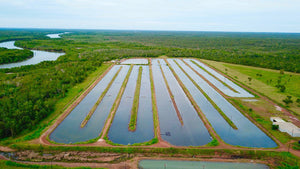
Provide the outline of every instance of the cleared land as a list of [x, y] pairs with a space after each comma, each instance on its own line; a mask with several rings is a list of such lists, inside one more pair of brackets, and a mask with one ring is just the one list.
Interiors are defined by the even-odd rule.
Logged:
[[[218, 80], [220, 82], [223, 75], [212, 72], [216, 75], [206, 79], [202, 74], [201, 70], [210, 71], [210, 68], [203, 66], [199, 68], [202, 63], [196, 60], [187, 60], [183, 61], [179, 59], [155, 59], [151, 61], [152, 67], [153, 78], [159, 118], [161, 138], [173, 145], [182, 146], [187, 146], [192, 145], [196, 146], [208, 144], [211, 140], [210, 135], [214, 136], [215, 134], [210, 128], [211, 125], [220, 137], [217, 137], [219, 142], [225, 142], [229, 144], [250, 147], [276, 147], [276, 143], [250, 121], [237, 109], [223, 95], [228, 90], [245, 94], [250, 97], [252, 95], [227, 79], [226, 84], [235, 90], [229, 88], [220, 87], [216, 90], [217, 87], [213, 85], [212, 80]], [[142, 76], [142, 68], [135, 67], [134, 71], [128, 70], [129, 65], [117, 65], [104, 77], [103, 81], [107, 78], [106, 83], [99, 82], [102, 87], [95, 96], [95, 89], [90, 92], [94, 99], [88, 96], [83, 101], [81, 108], [79, 104], [62, 123], [54, 131], [54, 133], [65, 133], [61, 134], [52, 135], [52, 139], [70, 140], [63, 143], [73, 142], [82, 142], [95, 139], [99, 135], [106, 136], [111, 122], [113, 121], [115, 127], [110, 129], [116, 131], [117, 127], [125, 128], [121, 123], [134, 125], [143, 121], [144, 124], [148, 123], [153, 125], [153, 117], [147, 121], [138, 118], [140, 111], [138, 111], [141, 101], [144, 97], [143, 92], [137, 93], [140, 87], [145, 85], [141, 82]], [[71, 124], [67, 122], [75, 118], [80, 121], [83, 107], [86, 113], [88, 109], [97, 114], [90, 114], [85, 117], [83, 128], [79, 130], [75, 130], [75, 133], [70, 134], [73, 129], [77, 124], [73, 120]], [[142, 135], [121, 135], [130, 132], [134, 132], [142, 126], [135, 128], [128, 128], [120, 134], [107, 135], [113, 138], [112, 140], [123, 140], [127, 137], [145, 137]], [[125, 91], [124, 95], [116, 96], [121, 87]], [[127, 142], [132, 144], [139, 143], [143, 143], [139, 139], [130, 141]], [[129, 83], [121, 86], [124, 80], [129, 78]], [[113, 113], [112, 111], [107, 104], [115, 106]], [[148, 114], [152, 114], [152, 109], [148, 106], [146, 111], [151, 110]], [[127, 99], [131, 100], [130, 104], [125, 104]], [[149, 69], [149, 66], [143, 66], [143, 69]], [[108, 126], [108, 129], [102, 129], [102, 126]], [[205, 117], [199, 116], [202, 111]], [[151, 105], [152, 101], [148, 99], [149, 105]], [[112, 118], [111, 120], [106, 120], [107, 117]], [[150, 75], [147, 83], [150, 83]], [[78, 132], [84, 132], [84, 134], [78, 134]], [[125, 79], [124, 78], [126, 72], [128, 72]], [[135, 72], [135, 76], [130, 75]], [[120, 101], [114, 103], [116, 99]], [[134, 99], [139, 99], [139, 101], [134, 101]], [[123, 108], [118, 104], [124, 105]], [[122, 114], [123, 118], [118, 117]], [[101, 117], [101, 123], [98, 122]], [[85, 106], [87, 103], [90, 107]], [[122, 136], [123, 139], [117, 138]], [[125, 113], [129, 114], [124, 116]], [[76, 141], [73, 141], [74, 137]], [[119, 143], [125, 143], [117, 141]], [[199, 62], [199, 64], [194, 63]], [[70, 132], [65, 131], [70, 130]]]
[[[205, 60], [200, 60], [210, 65], [216, 69], [222, 72], [246, 86], [253, 89], [274, 101], [281, 107], [285, 107], [293, 112], [299, 119], [300, 104], [295, 101], [300, 97], [300, 86], [299, 88], [300, 80], [300, 74], [298, 73], [285, 72], [285, 70], [282, 75], [279, 70], [274, 70], [247, 66], [232, 64], [222, 62], [218, 62]], [[293, 103], [288, 105], [288, 108], [283, 101], [288, 95], [292, 96]], [[276, 87], [276, 86], [280, 80], [280, 85], [284, 85], [286, 89], [284, 92], [280, 92], [280, 89]], [[251, 80], [248, 80], [250, 76]]]

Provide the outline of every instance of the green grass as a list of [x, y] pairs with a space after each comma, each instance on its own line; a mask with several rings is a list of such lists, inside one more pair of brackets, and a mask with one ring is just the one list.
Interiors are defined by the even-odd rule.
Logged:
[[150, 77], [151, 93], [152, 106], [153, 116], [153, 122], [154, 128], [155, 138], [158, 138], [158, 134], [159, 130], [158, 126], [159, 124], [158, 115], [156, 101], [157, 103], [155, 95], [155, 90], [153, 78], [152, 66], [149, 61], [149, 69]]
[[[196, 62], [193, 60], [191, 60], [191, 62], [204, 71], [213, 77], [225, 86], [232, 90], [232, 91], [237, 92], [237, 91], [230, 86], [225, 83], [218, 78], [216, 77], [211, 73], [207, 70], [202, 67]], [[184, 60], [182, 61], [187, 64]]]
[[159, 64], [159, 65], [161, 72], [162, 75], [168, 91], [170, 97], [172, 101], [174, 107], [177, 114], [177, 116], [182, 126], [183, 124], [184, 126], [183, 122], [182, 117], [180, 113], [174, 98], [174, 96], [171, 90], [165, 75], [160, 63]]
[[212, 146], [218, 146], [219, 144], [218, 140], [216, 139], [214, 139], [207, 145]]
[[135, 131], [136, 129], [137, 116], [138, 112], [139, 102], [140, 90], [141, 86], [141, 82], [142, 72], [143, 69], [140, 65], [139, 70], [137, 81], [135, 92], [133, 103], [131, 111], [131, 115], [130, 119], [129, 128], [130, 131]]
[[300, 150], [300, 144], [297, 142], [296, 142], [291, 145], [293, 149], [298, 150]]
[[[186, 95], [190, 101], [190, 102], [198, 114], [198, 115], [204, 123], [205, 124], [206, 124], [211, 127], [212, 130], [210, 130], [210, 128], [206, 126], [211, 136], [212, 137], [214, 138], [213, 141], [215, 140], [216, 141], [218, 142], [215, 137], [216, 137], [220, 138], [219, 137], [211, 126], [210, 122], [206, 119], [205, 115], [201, 113], [201, 110], [190, 93], [186, 87], [183, 83], [181, 79], [178, 76], [172, 67], [171, 66], [169, 67], [170, 69], [177, 81], [180, 85]], [[165, 61], [166, 62], [168, 66], [169, 64], [169, 63], [166, 58]], [[177, 63], [176, 61], [173, 62]], [[210, 147], [210, 142], [209, 145]]]
[[[279, 130], [272, 130], [272, 123], [269, 116], [264, 114], [260, 115], [259, 112], [258, 112], [251, 110], [250, 112], [250, 107], [247, 107], [244, 103], [243, 105], [240, 99], [232, 99], [234, 98], [228, 100], [234, 105], [236, 105], [240, 111], [242, 113], [245, 115], [244, 113], [248, 114], [250, 117], [268, 131], [268, 132], [270, 132], [265, 134], [269, 135], [269, 133], [279, 140], [282, 143], [286, 143], [292, 139], [294, 139], [286, 133], [278, 131]], [[268, 103], [263, 102], [259, 101], [260, 102], [254, 103], [258, 106], [260, 105], [264, 106], [268, 106]]]
[[[236, 125], [232, 122], [230, 118], [227, 117], [224, 113], [212, 100], [201, 88], [193, 79], [194, 78], [191, 78], [179, 64], [175, 61], [175, 62], [178, 66], [184, 73], [192, 82], [198, 89], [206, 98], [214, 107], [220, 114], [230, 126], [234, 129], [238, 129]], [[190, 67], [189, 64], [188, 66]]]
[[[91, 167], [65, 167], [57, 165], [44, 165], [30, 164], [16, 163], [18, 162], [8, 161], [0, 160], [0, 168], [5, 169], [91, 169]], [[99, 167], [98, 169], [100, 169]]]
[[123, 67], [120, 67], [116, 74], [114, 76], [111, 80], [108, 85], [99, 98], [95, 104], [91, 109], [88, 114], [82, 122], [81, 124], [81, 128], [82, 128], [86, 125], [90, 118], [93, 114], [97, 108], [98, 106], [99, 105], [106, 94], [107, 92], [110, 88], [112, 84], [118, 75], [122, 68]]
[[[115, 114], [116, 110], [117, 112], [117, 108], [118, 108], [121, 101], [122, 96], [126, 87], [128, 80], [133, 68], [133, 65], [131, 65], [123, 82], [118, 94], [114, 103], [111, 109], [110, 108], [110, 113], [108, 118], [107, 119], [105, 123], [105, 125], [110, 117], [111, 116], [112, 116], [112, 120], [111, 120], [108, 128], [103, 138], [109, 143], [112, 143], [107, 137], [108, 132], [110, 128], [111, 124], [113, 121]], [[99, 134], [101, 135], [104, 133]], [[103, 130], [102, 132], [104, 132]]]
[[[300, 98], [300, 86], [299, 88], [300, 80], [300, 74], [292, 73], [288, 72], [284, 72], [284, 74], [280, 74], [280, 71], [277, 70], [277, 71], [259, 68], [242, 66], [240, 65], [226, 65], [226, 66], [242, 73], [253, 78], [254, 79], [258, 80], [270, 86], [275, 87], [280, 76], [281, 78], [281, 84], [284, 84], [286, 87], [286, 91], [283, 93], [286, 95], [290, 95], [295, 97], [296, 98]], [[278, 88], [277, 93], [282, 93]], [[263, 76], [258, 76], [258, 74], [260, 74]]]
[[[123, 147], [103, 147], [73, 146], [45, 146], [43, 151], [59, 152], [72, 151], [87, 151], [107, 153], [118, 153], [135, 154], [142, 153], [146, 156], [151, 157], [157, 157], [157, 154], [164, 154], [168, 156], [173, 156], [180, 157], [179, 155], [187, 156], [191, 157], [195, 155], [206, 156], [204, 157], [210, 156], [214, 156], [217, 154], [227, 156], [225, 155], [232, 156], [238, 156], [239, 158], [264, 160], [262, 161], [275, 160], [276, 162], [276, 166], [283, 166], [285, 162], [287, 165], [295, 166], [300, 165], [299, 157], [295, 156], [288, 152], [277, 152], [270, 150], [246, 150], [238, 149], [240, 150], [228, 149], [223, 149], [195, 148], [191, 147], [187, 148], [172, 148], [174, 147], [166, 148], [160, 148], [150, 147], [152, 148], [134, 147], [129, 146]], [[12, 146], [16, 149], [25, 150], [32, 150], [39, 151], [40, 148], [39, 145], [29, 144], [27, 145], [16, 145]]]
[[[300, 81], [300, 74], [298, 73], [285, 72], [281, 75], [279, 70], [274, 70], [247, 66], [232, 64], [222, 62], [218, 62], [205, 60], [200, 60], [202, 61], [235, 79], [247, 86], [268, 97], [279, 104], [281, 106], [286, 106], [282, 100], [288, 95], [292, 96], [293, 103], [289, 105], [288, 109], [293, 111], [300, 118], [300, 109], [299, 104], [296, 103], [296, 99], [300, 97], [300, 86], [299, 88]], [[279, 78], [281, 76], [281, 84], [285, 86], [286, 88], [285, 92], [280, 92], [278, 88], [275, 87]], [[249, 82], [248, 77], [250, 77], [253, 79]], [[258, 76], [259, 73], [263, 76]]]

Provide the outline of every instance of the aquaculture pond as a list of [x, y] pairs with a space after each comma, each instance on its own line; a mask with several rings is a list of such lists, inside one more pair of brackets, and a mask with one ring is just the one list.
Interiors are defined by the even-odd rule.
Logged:
[[121, 62], [121, 64], [148, 64], [148, 59], [126, 59], [126, 60]]
[[136, 130], [134, 131], [128, 130], [128, 126], [130, 121], [131, 114], [131, 110], [133, 106], [133, 102], [136, 88], [139, 70], [139, 66], [134, 66], [121, 100], [120, 104], [117, 110], [108, 134], [108, 137], [112, 142], [125, 145], [145, 142], [150, 140], [154, 137], [153, 118], [152, 106], [151, 93], [150, 81], [149, 72], [149, 66], [142, 66], [142, 72], [140, 92], [139, 99], [139, 104], [137, 117]]
[[248, 163], [228, 162], [220, 162], [200, 161], [185, 161], [165, 160], [141, 160], [138, 165], [138, 169], [169, 169], [167, 168], [174, 169], [269, 169], [268, 165], [256, 163]]
[[[184, 61], [188, 63], [188, 64], [205, 78], [211, 83], [215, 86], [225, 94], [232, 97], [254, 97], [254, 96], [225, 77], [206, 65], [199, 61], [195, 59], [184, 59]], [[232, 90], [226, 86], [227, 85], [234, 89], [235, 91]]]
[[[174, 145], [179, 146], [197, 146], [204, 145], [210, 142], [212, 139], [199, 116], [182, 89], [176, 80], [172, 73], [163, 60], [153, 59], [152, 65], [153, 75], [158, 112], [159, 118], [160, 128], [162, 139]], [[180, 115], [182, 118], [182, 124], [180, 121], [173, 103], [172, 102], [171, 97], [174, 97], [175, 102], [178, 108]], [[164, 74], [169, 85], [171, 92], [173, 96], [169, 95], [166, 82], [165, 84], [163, 75]], [[161, 68], [163, 71], [162, 73]]]
[[[6, 68], [21, 67], [19, 66], [32, 65], [37, 64], [44, 61], [52, 61], [57, 60], [58, 57], [65, 54], [66, 53], [51, 52], [35, 50], [31, 50], [33, 53], [33, 57], [23, 61], [19, 62], [12, 63], [6, 64], [2, 64], [0, 65], [0, 69]], [[4, 47], [8, 49], [18, 49], [22, 50], [22, 48], [17, 47], [14, 45], [15, 41], [7, 41], [9, 42], [4, 42], [0, 43], [0, 47]]]
[[[174, 70], [191, 94], [195, 100], [197, 104], [211, 124], [217, 133], [225, 142], [229, 144], [250, 147], [261, 147], [268, 148], [277, 146], [275, 142], [263, 132], [248, 119], [240, 112], [220, 94], [213, 88], [204, 80], [199, 76], [182, 61], [178, 59], [168, 59], [169, 64]], [[237, 129], [233, 129], [228, 123], [212, 105], [206, 98], [194, 85], [187, 76], [188, 74], [205, 93], [220, 109], [237, 127]], [[180, 69], [178, 65], [184, 70], [184, 72]], [[176, 60], [177, 64], [174, 62]]]
[[[208, 143], [213, 140], [198, 113], [203, 113], [216, 132], [226, 143], [239, 146], [271, 148], [277, 146], [275, 142], [248, 119], [207, 82], [216, 81], [215, 77], [205, 72], [197, 70], [198, 66], [189, 60], [173, 59], [152, 59], [151, 70], [148, 65], [134, 65], [129, 73], [130, 65], [115, 65], [70, 113], [57, 127], [50, 135], [50, 139], [59, 143], [72, 143], [81, 142], [97, 138], [100, 134], [112, 107], [115, 103], [125, 78], [129, 77], [122, 96], [107, 134], [108, 139], [115, 143], [125, 145], [145, 142], [153, 139], [154, 135], [152, 100], [152, 94], [155, 94], [160, 130], [162, 139], [176, 146], [200, 146]], [[129, 128], [133, 107], [137, 107], [138, 104], [136, 126], [133, 130]], [[154, 93], [151, 92], [150, 72], [153, 76]], [[225, 84], [220, 83], [225, 90], [230, 90]], [[198, 106], [202, 112], [197, 112], [194, 106]], [[135, 95], [140, 97], [134, 102]], [[195, 105], [191, 104], [191, 100], [195, 100]], [[235, 87], [235, 91], [242, 91]], [[140, 89], [136, 86], [140, 83]], [[140, 91], [139, 95], [134, 93]], [[141, 63], [132, 61], [131, 63]], [[188, 98], [186, 93], [190, 94]], [[206, 81], [203, 78], [207, 77]], [[220, 82], [213, 82], [216, 84]], [[211, 70], [206, 68], [207, 71]]]
[[[128, 71], [130, 66], [124, 65], [115, 65], [103, 78], [89, 93], [72, 111], [57, 127], [50, 135], [50, 139], [56, 142], [61, 143], [70, 143], [81, 142], [93, 139], [99, 136], [112, 107], [119, 92], [126, 75]], [[86, 125], [82, 129], [81, 124], [82, 122], [88, 114], [106, 88], [109, 88], [103, 99], [97, 107], [95, 111], [90, 118]], [[112, 78], [116, 75], [116, 77], [110, 86], [107, 85], [114, 79]], [[117, 75], [115, 74], [119, 71]]]

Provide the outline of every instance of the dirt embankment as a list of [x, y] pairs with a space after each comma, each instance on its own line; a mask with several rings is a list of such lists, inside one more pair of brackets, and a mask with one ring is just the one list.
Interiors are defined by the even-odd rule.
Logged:
[[45, 165], [58, 165], [66, 167], [99, 167], [117, 169], [124, 168], [129, 169], [133, 169], [138, 168], [138, 164], [140, 160], [150, 159], [161, 160], [168, 160], [201, 161], [224, 162], [247, 162], [262, 163], [274, 166], [276, 165], [276, 159], [272, 158], [264, 158], [264, 161], [250, 159], [245, 156], [239, 155], [232, 155], [224, 153], [219, 153], [217, 152], [213, 155], [186, 155], [176, 154], [171, 157], [166, 154], [127, 154], [109, 153], [87, 152], [80, 152], [76, 151], [70, 152], [62, 152], [58, 153], [52, 152], [43, 153], [30, 151], [17, 152], [15, 156], [19, 158], [18, 163], [32, 164]]
[[222, 73], [224, 72], [219, 71], [213, 67], [203, 62], [202, 63], [219, 73], [230, 80], [236, 83], [243, 88], [247, 90], [268, 102], [274, 106], [279, 107], [281, 108], [281, 112], [282, 112], [287, 116], [290, 118], [291, 122], [297, 126], [298, 127], [300, 127], [300, 120], [291, 113], [286, 109], [280, 106], [272, 100], [266, 96], [263, 95], [257, 92], [253, 89], [239, 82], [233, 78], [232, 78], [226, 74]]
[[48, 135], [66, 118], [69, 114], [84, 98], [100, 81], [112, 68], [114, 65], [114, 64], [112, 65], [90, 85], [86, 91], [82, 94], [68, 107], [66, 109], [62, 115], [57, 119], [53, 125], [49, 127], [45, 133], [43, 133], [39, 139], [39, 142], [46, 145], [51, 145], [51, 144], [47, 139]]

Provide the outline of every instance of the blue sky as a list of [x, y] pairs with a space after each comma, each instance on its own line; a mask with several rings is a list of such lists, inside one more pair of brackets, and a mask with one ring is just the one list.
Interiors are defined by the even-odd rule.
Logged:
[[300, 0], [0, 0], [0, 27], [9, 28], [48, 28], [101, 29], [159, 30], [179, 30], [202, 31], [231, 31], [254, 32], [300, 32]]

